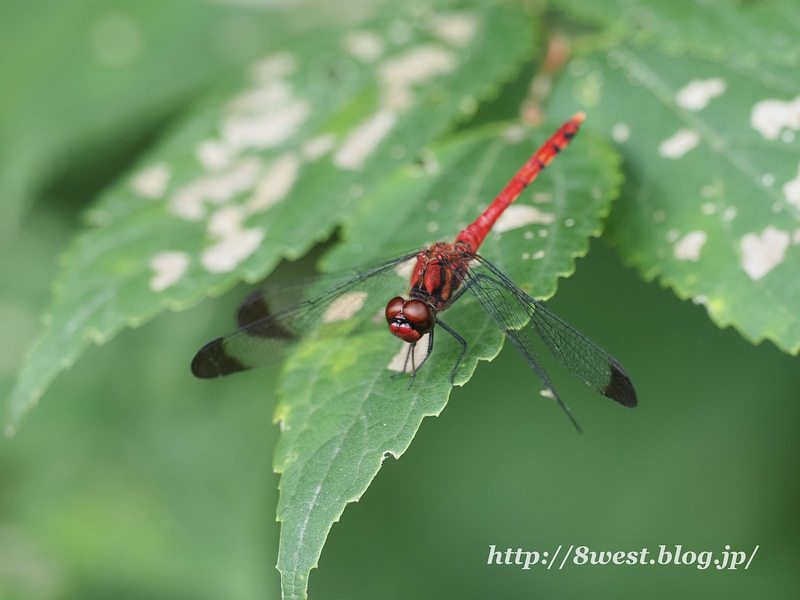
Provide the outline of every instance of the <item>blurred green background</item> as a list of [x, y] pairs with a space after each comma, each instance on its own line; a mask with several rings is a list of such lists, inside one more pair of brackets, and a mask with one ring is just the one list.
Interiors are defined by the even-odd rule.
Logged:
[[[621, 360], [637, 386], [641, 406], [629, 412], [596, 395], [553, 365], [551, 375], [585, 431], [578, 436], [558, 408], [538, 395], [539, 383], [520, 357], [509, 347], [491, 364], [482, 364], [465, 389], [456, 388], [442, 416], [426, 420], [410, 448], [399, 460], [388, 459], [366, 494], [335, 524], [308, 589], [312, 598], [800, 598], [800, 470], [798, 466], [800, 363], [768, 343], [753, 347], [732, 330], [713, 327], [704, 311], [622, 267], [614, 251], [596, 241], [547, 306]], [[14, 439], [0, 441], [0, 599], [278, 598], [277, 478], [270, 465], [279, 430], [271, 423], [277, 367], [214, 382], [193, 380], [187, 367], [197, 348], [231, 325], [233, 310], [248, 288], [241, 287], [180, 314], [168, 313], [89, 352], [56, 380]], [[270, 21], [269, 13], [212, 5], [128, 3], [153, 29], [164, 73], [104, 71], [92, 57], [91, 35], [99, 6], [121, 8], [123, 3], [85, 2], [44, 7], [36, 19], [24, 3], [11, 2], [0, 8], [0, 133], [3, 237], [0, 242], [0, 390], [6, 397], [25, 351], [36, 336], [60, 253], [79, 226], [78, 211], [130, 164], [170, 116], [218, 74], [264, 49], [235, 40], [256, 39]], [[695, 552], [760, 549], [748, 570], [699, 570], [692, 566], [567, 566], [562, 570], [486, 564], [490, 546], [543, 552], [575, 544], [599, 551], [674, 550], [675, 543]], [[170, 19], [181, 24], [186, 37], [173, 37]], [[256, 32], [251, 37], [229, 34], [237, 25]], [[206, 52], [208, 36], [223, 42]]]

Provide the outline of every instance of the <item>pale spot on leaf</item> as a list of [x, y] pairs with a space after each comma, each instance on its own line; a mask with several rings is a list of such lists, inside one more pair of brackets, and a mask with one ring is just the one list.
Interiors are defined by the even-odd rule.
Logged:
[[707, 240], [707, 234], [703, 231], [693, 231], [683, 236], [680, 240], [676, 242], [673, 248], [674, 257], [678, 260], [687, 260], [693, 262], [698, 262], [702, 248]]
[[233, 158], [233, 151], [228, 145], [218, 140], [208, 139], [200, 142], [195, 149], [195, 156], [200, 163], [205, 169], [213, 171], [219, 170], [228, 166]]
[[297, 63], [293, 55], [288, 52], [280, 52], [264, 59], [251, 66], [250, 71], [250, 75], [253, 81], [258, 85], [267, 85], [276, 79], [286, 77], [294, 73], [297, 68]]
[[661, 143], [658, 148], [658, 152], [661, 157], [676, 160], [682, 157], [688, 152], [697, 146], [700, 141], [700, 136], [696, 131], [688, 129], [681, 129], [672, 136]]
[[260, 179], [252, 196], [248, 199], [246, 206], [251, 213], [263, 212], [281, 200], [291, 191], [297, 180], [301, 164], [299, 158], [293, 153], [289, 152], [279, 157], [268, 167], [266, 172]]
[[525, 128], [519, 125], [510, 125], [506, 130], [504, 134], [504, 138], [508, 143], [515, 144], [522, 142], [526, 137], [526, 132]]
[[149, 266], [155, 274], [150, 280], [149, 285], [150, 289], [155, 292], [160, 292], [170, 287], [180, 280], [186, 272], [190, 263], [190, 256], [188, 253], [179, 251], [165, 251], [153, 256], [149, 262]]
[[225, 237], [234, 235], [242, 229], [242, 225], [245, 219], [245, 213], [243, 208], [237, 205], [221, 207], [212, 214], [207, 223], [206, 230], [211, 237]]
[[433, 33], [441, 39], [454, 46], [463, 47], [469, 44], [474, 37], [477, 31], [479, 23], [477, 19], [472, 15], [465, 13], [452, 13], [438, 16], [433, 19]]
[[340, 169], [351, 170], [359, 170], [363, 167], [366, 160], [374, 151], [377, 146], [388, 134], [397, 122], [397, 113], [387, 110], [381, 110], [371, 116], [361, 124], [351, 131], [333, 157], [334, 165]]
[[741, 261], [742, 267], [750, 278], [755, 281], [761, 279], [776, 267], [783, 261], [785, 252], [789, 245], [790, 237], [788, 232], [782, 231], [770, 225], [764, 229], [760, 235], [754, 234], [746, 234], [741, 240], [740, 247], [742, 256]]
[[687, 85], [676, 93], [676, 101], [679, 106], [684, 109], [696, 112], [701, 110], [707, 106], [713, 98], [721, 96], [726, 90], [727, 86], [725, 80], [717, 77], [704, 80], [696, 79], [691, 80]]
[[796, 131], [800, 128], [800, 95], [793, 100], [786, 102], [774, 99], [763, 100], [755, 105], [752, 110], [750, 124], [757, 131], [766, 139], [773, 141], [777, 140], [784, 128]]
[[322, 323], [329, 323], [348, 320], [360, 310], [364, 305], [369, 294], [365, 291], [357, 291], [342, 295], [331, 303], [325, 312], [322, 318]]
[[556, 214], [544, 212], [535, 207], [527, 205], [519, 205], [515, 204], [508, 207], [503, 213], [495, 224], [493, 230], [497, 232], [504, 232], [526, 226], [532, 224], [542, 224], [549, 225], [556, 221]]
[[612, 128], [611, 135], [615, 142], [619, 143], [623, 143], [627, 142], [630, 138], [631, 134], [631, 130], [629, 125], [625, 123], [616, 123]]
[[799, 163], [797, 176], [793, 179], [784, 184], [781, 188], [787, 201], [800, 209], [800, 165]]
[[[410, 371], [412, 367], [412, 361], [408, 354], [411, 346], [405, 342], [401, 342], [401, 347], [397, 354], [393, 356], [390, 362], [387, 366], [388, 370], [402, 373]], [[413, 365], [419, 365], [425, 359], [428, 347], [428, 338], [430, 334], [425, 334], [417, 341], [413, 351]]]
[[458, 63], [458, 59], [456, 55], [442, 47], [429, 44], [414, 47], [405, 53], [387, 60], [378, 68], [378, 74], [382, 90], [381, 104], [383, 108], [404, 112], [411, 108], [413, 104], [412, 86], [425, 83], [437, 76], [446, 74], [454, 70]]
[[414, 257], [400, 264], [395, 268], [395, 272], [404, 280], [409, 280], [413, 272], [414, 268], [418, 261], [416, 257]]
[[200, 220], [206, 216], [206, 210], [205, 203], [221, 204], [226, 202], [238, 194], [251, 189], [255, 184], [261, 169], [261, 161], [256, 157], [248, 157], [241, 160], [227, 171], [219, 174], [201, 176], [177, 189], [170, 197], [169, 208], [172, 213], [187, 220], [194, 221]]
[[226, 118], [221, 125], [221, 134], [224, 141], [231, 147], [237, 150], [249, 148], [260, 149], [272, 148], [281, 144], [293, 136], [311, 114], [311, 104], [305, 99], [297, 99], [287, 105], [278, 107], [262, 114], [251, 116], [231, 116]]
[[133, 176], [130, 181], [131, 189], [140, 196], [149, 199], [158, 199], [163, 197], [166, 192], [168, 184], [172, 174], [170, 166], [165, 163], [155, 163], [145, 168]]
[[323, 134], [308, 140], [303, 146], [302, 150], [303, 156], [306, 160], [311, 161], [317, 160], [332, 150], [336, 143], [336, 136], [332, 134]]
[[200, 260], [202, 267], [212, 273], [218, 273], [231, 272], [244, 260], [254, 253], [263, 240], [265, 233], [263, 229], [259, 228], [237, 230], [203, 251]]
[[240, 115], [256, 115], [271, 111], [276, 107], [288, 105], [293, 100], [293, 90], [290, 84], [279, 79], [263, 87], [246, 90], [237, 95], [228, 102], [227, 109], [230, 113]]
[[344, 41], [345, 47], [352, 56], [365, 63], [371, 63], [380, 58], [385, 49], [385, 44], [381, 38], [375, 33], [368, 31], [354, 31], [346, 35]]
[[351, 170], [361, 170], [367, 159], [395, 126], [399, 115], [409, 110], [413, 105], [413, 86], [427, 82], [436, 76], [449, 73], [455, 68], [458, 62], [456, 55], [436, 45], [428, 44], [415, 47], [400, 55], [386, 60], [378, 67], [378, 76], [381, 90], [380, 109], [358, 125], [348, 134], [333, 158], [334, 165], [340, 169]]

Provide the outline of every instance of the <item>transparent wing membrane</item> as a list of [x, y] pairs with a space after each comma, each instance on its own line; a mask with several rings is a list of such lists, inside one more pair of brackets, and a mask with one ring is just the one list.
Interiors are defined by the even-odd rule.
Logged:
[[[288, 290], [281, 286], [257, 291], [246, 298], [236, 314], [239, 329], [210, 342], [199, 351], [192, 362], [192, 373], [201, 378], [214, 378], [275, 362], [283, 357], [286, 347], [311, 334], [341, 336], [353, 333], [366, 322], [374, 326], [372, 319], [385, 305], [386, 299], [407, 290], [408, 282], [395, 271], [396, 267], [416, 256], [417, 252], [394, 259], [371, 269], [343, 273], [333, 280], [329, 277], [309, 281], [296, 289]], [[287, 295], [308, 292], [310, 299], [276, 312], [275, 308]]]
[[633, 385], [624, 369], [613, 357], [551, 312], [541, 303], [531, 298], [489, 262], [474, 254], [470, 267], [464, 275], [464, 283], [468, 289], [512, 341], [560, 403], [528, 335], [522, 331], [528, 322], [557, 360], [571, 373], [599, 393], [627, 407], [636, 407], [637, 399]]

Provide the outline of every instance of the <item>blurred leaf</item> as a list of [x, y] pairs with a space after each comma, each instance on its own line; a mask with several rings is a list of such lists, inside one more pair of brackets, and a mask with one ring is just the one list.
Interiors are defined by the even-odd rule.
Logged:
[[[95, 0], [76, 3], [50, 3], [4, 2], [0, 22], [0, 162], [0, 234], [11, 233], [29, 205], [54, 178], [65, 177], [104, 182], [116, 172], [104, 173], [99, 170], [119, 167], [107, 164], [108, 159], [135, 152], [162, 124], [164, 119], [201, 87], [207, 85], [225, 69], [253, 56], [241, 56], [241, 48], [249, 43], [257, 53], [275, 44], [279, 30], [261, 13], [182, 0], [165, 3], [106, 1]], [[229, 30], [239, 28], [238, 45], [231, 46]], [[91, 197], [80, 198], [83, 206]]]
[[[372, 330], [359, 336], [310, 339], [286, 364], [281, 386], [282, 402], [275, 414], [283, 429], [276, 453], [275, 469], [282, 474], [278, 518], [282, 523], [279, 562], [285, 598], [304, 598], [309, 570], [315, 567], [329, 530], [348, 504], [363, 495], [387, 455], [397, 457], [406, 450], [425, 416], [440, 414], [450, 393], [449, 377], [460, 352], [460, 345], [440, 329], [434, 352], [408, 391], [408, 376], [390, 377], [386, 366], [405, 355], [406, 345], [387, 333], [382, 318], [376, 325], [372, 318], [391, 296], [378, 297], [359, 312]], [[403, 167], [358, 207], [343, 245], [330, 254], [328, 264], [350, 264], [355, 250], [366, 255], [387, 255], [425, 240], [452, 239], [459, 229], [478, 214], [552, 131], [538, 131], [532, 140], [516, 125], [500, 135], [496, 128], [462, 134], [426, 155], [426, 169], [417, 166]], [[535, 222], [507, 221], [502, 233], [489, 234], [483, 254], [504, 267], [522, 287], [539, 297], [553, 293], [557, 277], [573, 271], [574, 257], [586, 253], [589, 236], [599, 234], [611, 200], [618, 192], [617, 156], [597, 140], [580, 135], [515, 204], [525, 214], [537, 214]], [[454, 380], [462, 386], [475, 370], [478, 361], [495, 357], [503, 344], [502, 333], [468, 293], [445, 316], [445, 322], [468, 341], [467, 353]]]
[[629, 38], [639, 43], [655, 43], [661, 50], [670, 55], [689, 53], [711, 60], [722, 61], [730, 58], [752, 67], [767, 62], [788, 67], [800, 65], [800, 6], [791, 0], [764, 1], [728, 0], [711, 0], [700, 2], [693, 0], [674, 0], [670, 2], [655, 0], [614, 0], [599, 2], [592, 0], [556, 0], [555, 4], [573, 16], [612, 29], [620, 36]]
[[88, 217], [97, 227], [78, 236], [63, 259], [64, 269], [58, 280], [46, 330], [22, 374], [10, 401], [11, 425], [17, 424], [60, 370], [72, 364], [91, 341], [104, 343], [125, 326], [137, 326], [167, 307], [184, 309], [206, 296], [230, 289], [241, 277], [251, 281], [264, 277], [282, 257], [297, 257], [328, 236], [358, 202], [398, 165], [410, 160], [425, 143], [476, 108], [480, 99], [496, 93], [499, 83], [513, 75], [532, 50], [531, 24], [515, 10], [496, 7], [470, 13], [398, 15], [393, 9], [354, 30], [317, 30], [294, 39], [290, 48], [254, 63], [245, 79], [224, 87], [175, 130], [130, 179], [117, 185], [93, 208]]
[[648, 280], [658, 276], [680, 296], [705, 305], [713, 321], [721, 326], [734, 325], [749, 341], [771, 340], [786, 352], [797, 353], [800, 348], [800, 309], [796, 274], [800, 268], [800, 178], [800, 145], [794, 133], [798, 128], [800, 84], [792, 71], [764, 67], [754, 70], [712, 64], [688, 58], [669, 58], [652, 51], [638, 51], [622, 46], [572, 62], [569, 74], [558, 85], [553, 101], [567, 112], [576, 106], [591, 107], [586, 126], [615, 137], [623, 154], [628, 177], [622, 200], [608, 227], [627, 261], [637, 265]]

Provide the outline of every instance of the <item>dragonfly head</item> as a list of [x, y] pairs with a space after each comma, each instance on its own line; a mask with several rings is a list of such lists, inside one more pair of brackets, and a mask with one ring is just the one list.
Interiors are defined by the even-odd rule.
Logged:
[[421, 300], [417, 299], [406, 300], [398, 296], [388, 302], [385, 313], [387, 322], [392, 333], [406, 342], [413, 343], [432, 330], [436, 322], [435, 314], [427, 304]]

